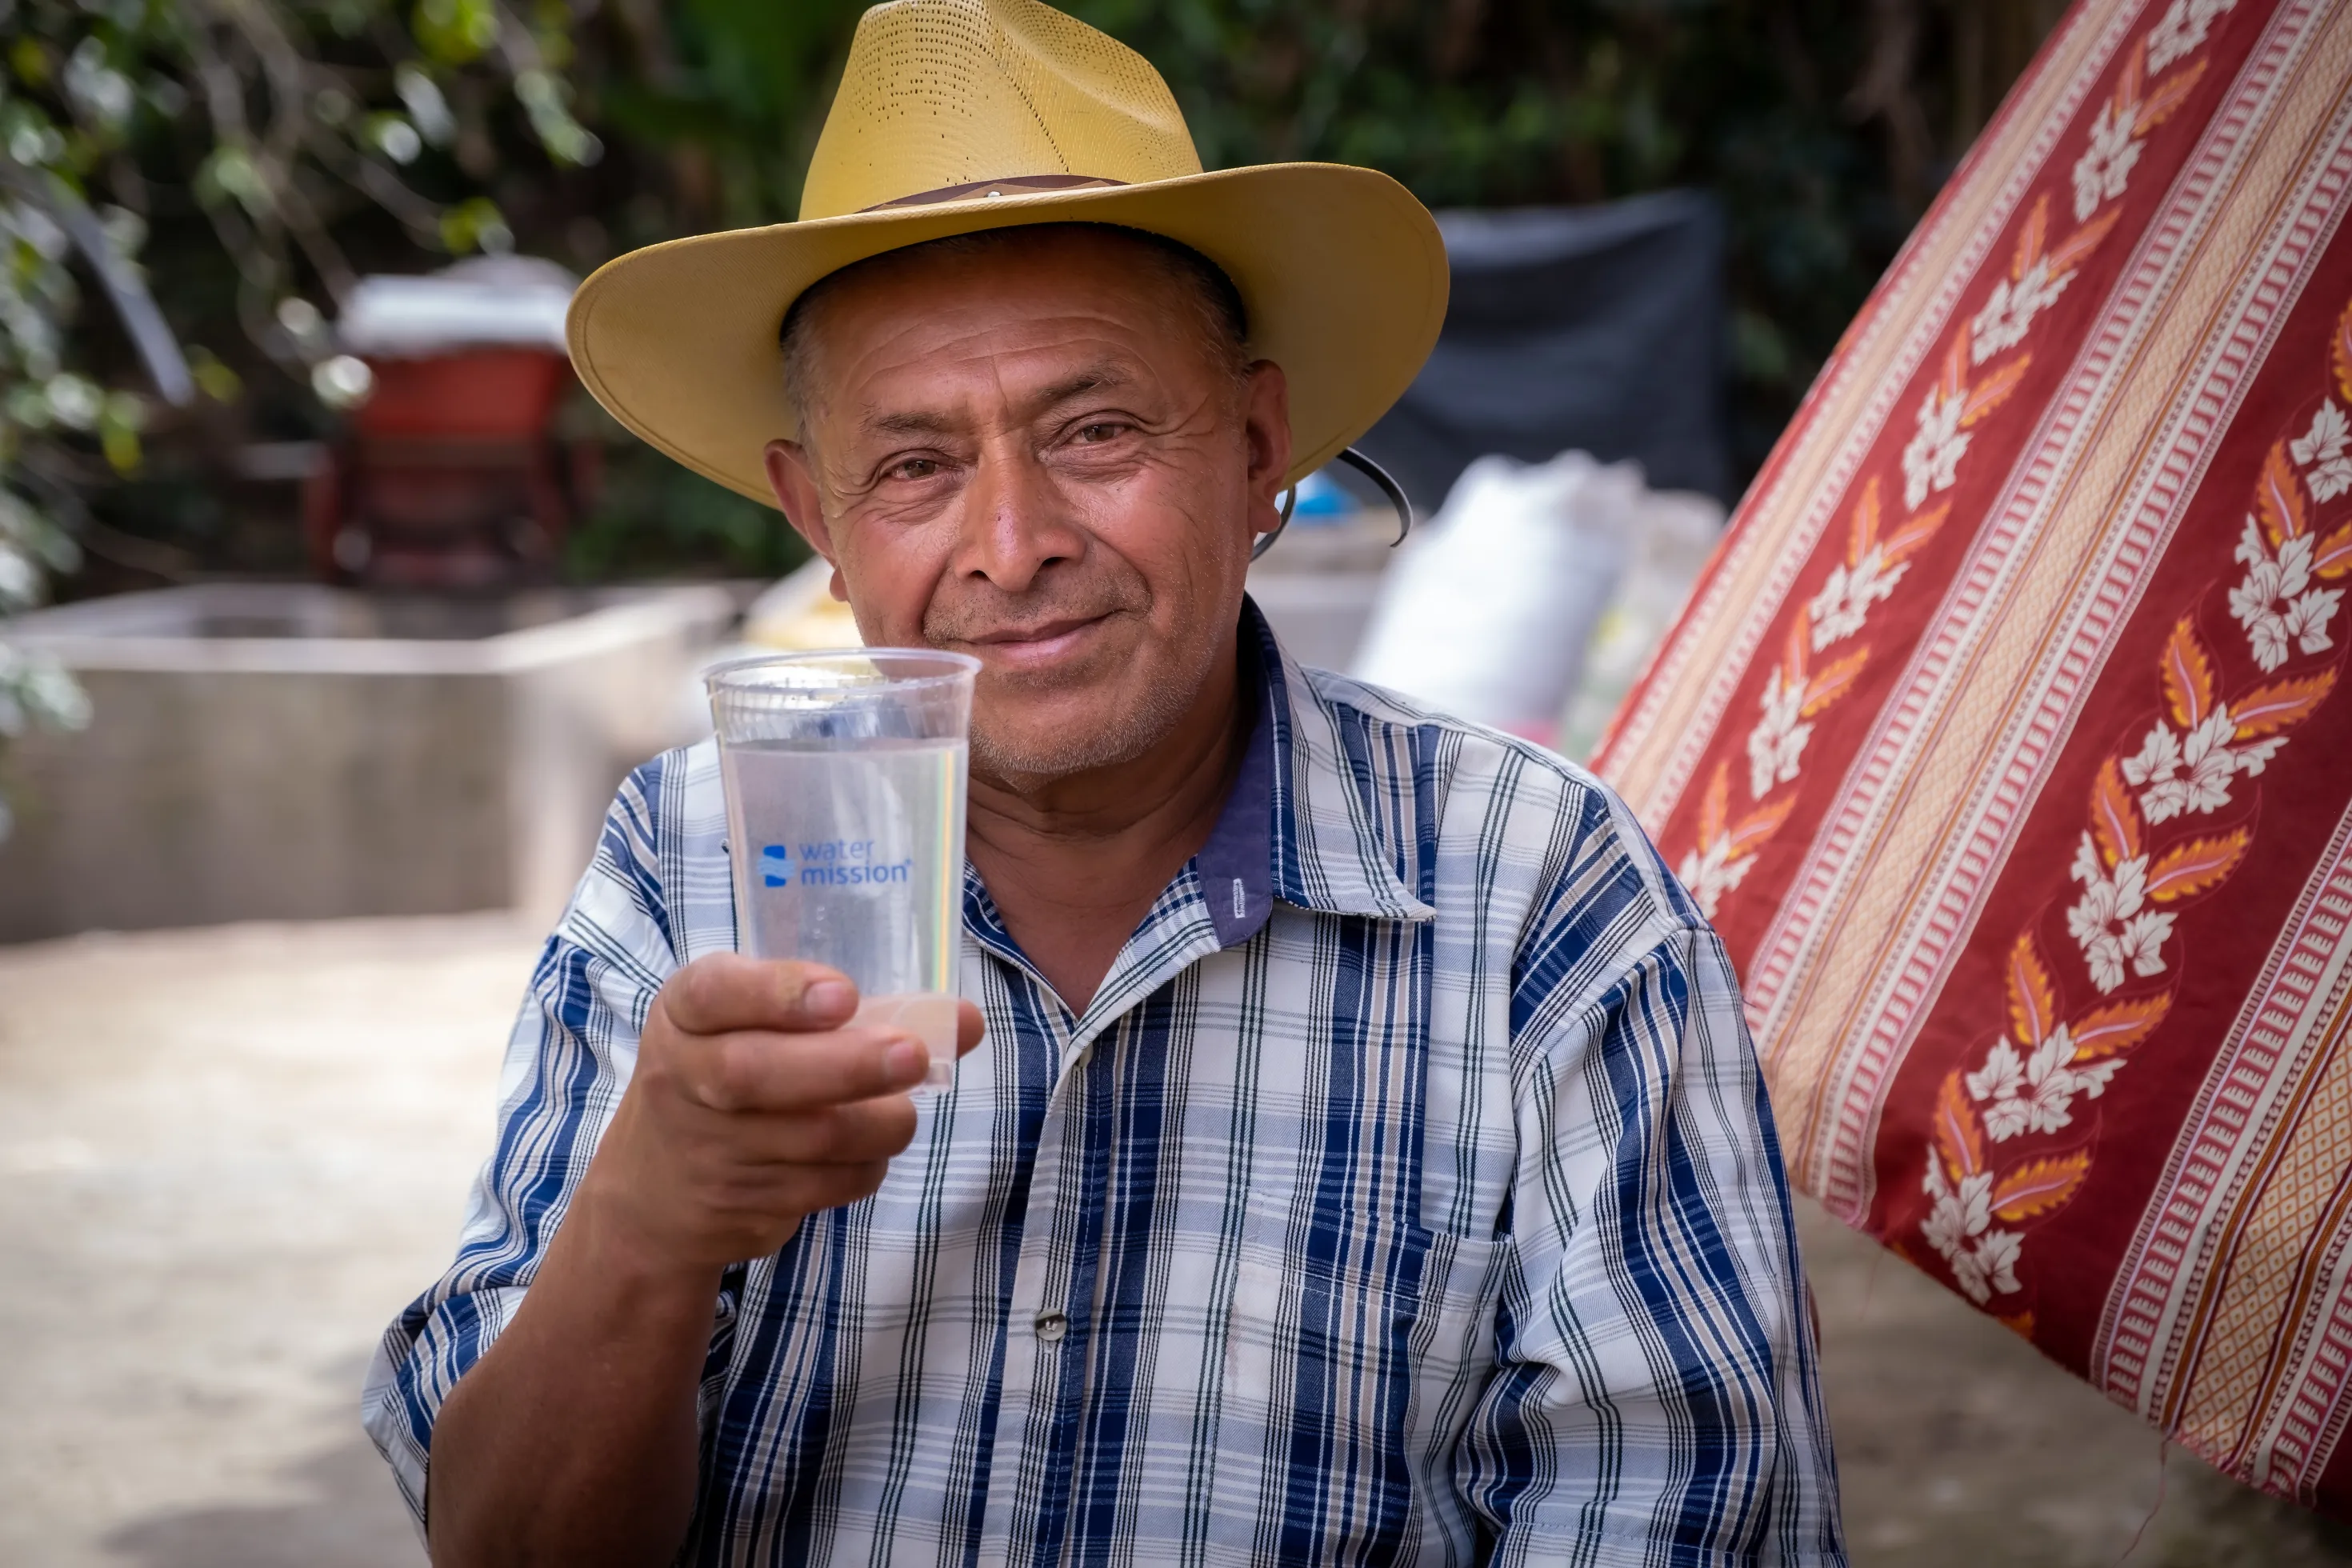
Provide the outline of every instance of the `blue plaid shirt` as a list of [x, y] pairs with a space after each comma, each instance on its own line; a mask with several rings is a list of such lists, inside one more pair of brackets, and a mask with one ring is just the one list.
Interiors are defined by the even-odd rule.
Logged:
[[[1783, 1173], [1733, 973], [1715, 936], [1614, 796], [1558, 758], [1286, 659], [1251, 608], [1261, 714], [1235, 789], [1211, 843], [1162, 892], [1082, 1014], [1072, 1015], [1023, 956], [977, 877], [967, 876], [961, 991], [982, 1005], [988, 1031], [872, 1199], [812, 1218], [783, 1250], [727, 1274], [701, 1384], [702, 1487], [685, 1563], [1842, 1563], [1834, 1475]], [[539, 963], [506, 1059], [499, 1142], [478, 1183], [454, 1267], [391, 1326], [367, 1386], [365, 1423], [420, 1513], [436, 1411], [515, 1310], [629, 1078], [640, 1027], [667, 975], [736, 941], [716, 754], [707, 743], [649, 763], [620, 792], [592, 869]]]

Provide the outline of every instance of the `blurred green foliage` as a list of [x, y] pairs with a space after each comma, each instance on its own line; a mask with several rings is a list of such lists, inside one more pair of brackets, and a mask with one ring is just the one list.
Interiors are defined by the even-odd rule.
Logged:
[[[519, 18], [489, 0], [417, 0], [413, 12], [383, 0], [0, 0], [0, 616], [37, 603], [99, 543], [158, 576], [202, 556], [152, 537], [160, 512], [137, 504], [156, 487], [150, 449], [199, 477], [278, 403], [309, 424], [364, 380], [364, 366], [335, 354], [325, 311], [379, 256], [413, 268], [419, 252], [506, 249], [514, 234], [483, 184], [524, 144], [539, 167], [593, 164], [602, 146], [570, 110], [571, 11], [558, 5]], [[0, 748], [32, 726], [72, 726], [84, 719], [81, 695], [60, 667], [0, 643]], [[272, 373], [262, 400], [246, 397], [251, 380], [209, 345], [234, 342], [231, 357]], [[133, 514], [129, 532], [108, 524], [109, 509]], [[110, 309], [84, 309], [91, 282]]]
[[1151, 58], [1171, 82], [1208, 166], [1283, 159], [1323, 159], [1381, 167], [1433, 206], [1584, 203], [1676, 185], [1708, 189], [1722, 202], [1728, 226], [1737, 469], [1751, 474], [1932, 193], [2058, 15], [2048, 0], [1077, 0], [1071, 9]]
[[[467, 248], [512, 247], [586, 270], [626, 248], [682, 234], [789, 218], [861, 5], [855, 0], [0, 0], [8, 72], [0, 81], [0, 145], [26, 104], [76, 148], [64, 162], [94, 207], [131, 213], [144, 235], [140, 258], [208, 395], [190, 412], [122, 404], [116, 449], [141, 453], [138, 482], [112, 479], [98, 426], [82, 436], [88, 588], [135, 585], [179, 572], [299, 569], [289, 518], [224, 478], [224, 458], [244, 441], [318, 437], [334, 425], [312, 373], [328, 340], [310, 334], [357, 271], [423, 269]], [[1171, 82], [1209, 166], [1296, 157], [1364, 163], [1392, 173], [1433, 205], [1585, 202], [1680, 184], [1714, 191], [1729, 219], [1736, 460], [1751, 472], [1931, 194], [2055, 17], [2056, 0], [1065, 0], [1068, 8], [1144, 52]], [[582, 407], [571, 417], [608, 438], [604, 502], [573, 540], [566, 567], [583, 578], [664, 573], [772, 574], [801, 553], [772, 511], [688, 475]], [[127, 343], [100, 313], [84, 311], [70, 329], [68, 364], [104, 396], [136, 382]], [[64, 82], [92, 37], [136, 105], [118, 131], [103, 134]], [[191, 38], [245, 68], [248, 132], [230, 136]], [[279, 58], [246, 38], [253, 16], [270, 17], [289, 46]], [[301, 125], [291, 155], [268, 157], [289, 113]]]

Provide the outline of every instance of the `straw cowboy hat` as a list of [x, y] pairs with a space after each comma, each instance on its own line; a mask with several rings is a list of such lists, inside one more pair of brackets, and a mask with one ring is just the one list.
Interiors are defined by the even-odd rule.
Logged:
[[583, 384], [617, 419], [659, 449], [719, 483], [772, 505], [761, 454], [768, 440], [796, 434], [783, 387], [778, 335], [784, 313], [804, 289], [839, 268], [885, 251], [958, 234], [1031, 224], [1087, 221], [1147, 230], [1193, 247], [1228, 273], [1246, 306], [1252, 354], [1280, 363], [1289, 381], [1295, 481], [1331, 459], [1384, 413], [1419, 370], [1438, 335], [1449, 292], [1445, 249], [1431, 215], [1403, 186], [1374, 170], [1325, 163], [1267, 164], [1205, 174], [1166, 82], [1140, 55], [1037, 0], [893, 0], [864, 15], [808, 173], [799, 221], [668, 241], [614, 259], [581, 286], [568, 313], [569, 351]]

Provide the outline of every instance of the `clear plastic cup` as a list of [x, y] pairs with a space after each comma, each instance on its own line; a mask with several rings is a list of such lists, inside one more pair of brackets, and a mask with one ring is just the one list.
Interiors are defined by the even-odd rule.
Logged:
[[921, 1037], [932, 1058], [925, 1086], [943, 1089], [953, 1080], [967, 788], [968, 730], [977, 659], [932, 650], [877, 648], [756, 656], [716, 666], [705, 675], [719, 748], [740, 950], [757, 957], [808, 960], [843, 971], [861, 992], [856, 1023], [896, 1026]]

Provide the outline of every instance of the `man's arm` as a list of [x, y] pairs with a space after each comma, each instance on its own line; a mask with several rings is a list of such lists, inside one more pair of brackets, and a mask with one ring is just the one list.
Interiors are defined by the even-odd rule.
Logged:
[[[856, 991], [831, 970], [716, 954], [688, 964], [662, 987], [646, 1019], [630, 1083], [514, 1320], [448, 1396], [432, 1433], [428, 1531], [439, 1564], [664, 1564], [673, 1559], [692, 1515], [699, 1441], [695, 1400], [725, 1267], [782, 1248], [804, 1216], [872, 1194], [915, 1131], [916, 1111], [903, 1091], [922, 1079], [929, 1059], [919, 1040], [891, 1030], [843, 1028], [856, 1007]], [[977, 1010], [964, 1005], [963, 1048], [979, 1039]]]
[[1713, 932], [1694, 924], [1670, 930], [1594, 1001], [1571, 1003], [1541, 994], [1542, 974], [1523, 975], [1513, 1006], [1521, 1062], [1517, 1170], [1496, 1331], [1497, 1367], [1456, 1454], [1456, 1485], [1496, 1531], [1495, 1564], [1552, 1562], [1575, 1542], [1595, 1564], [1843, 1564], [1835, 1479], [1783, 1172], [1731, 967]]

